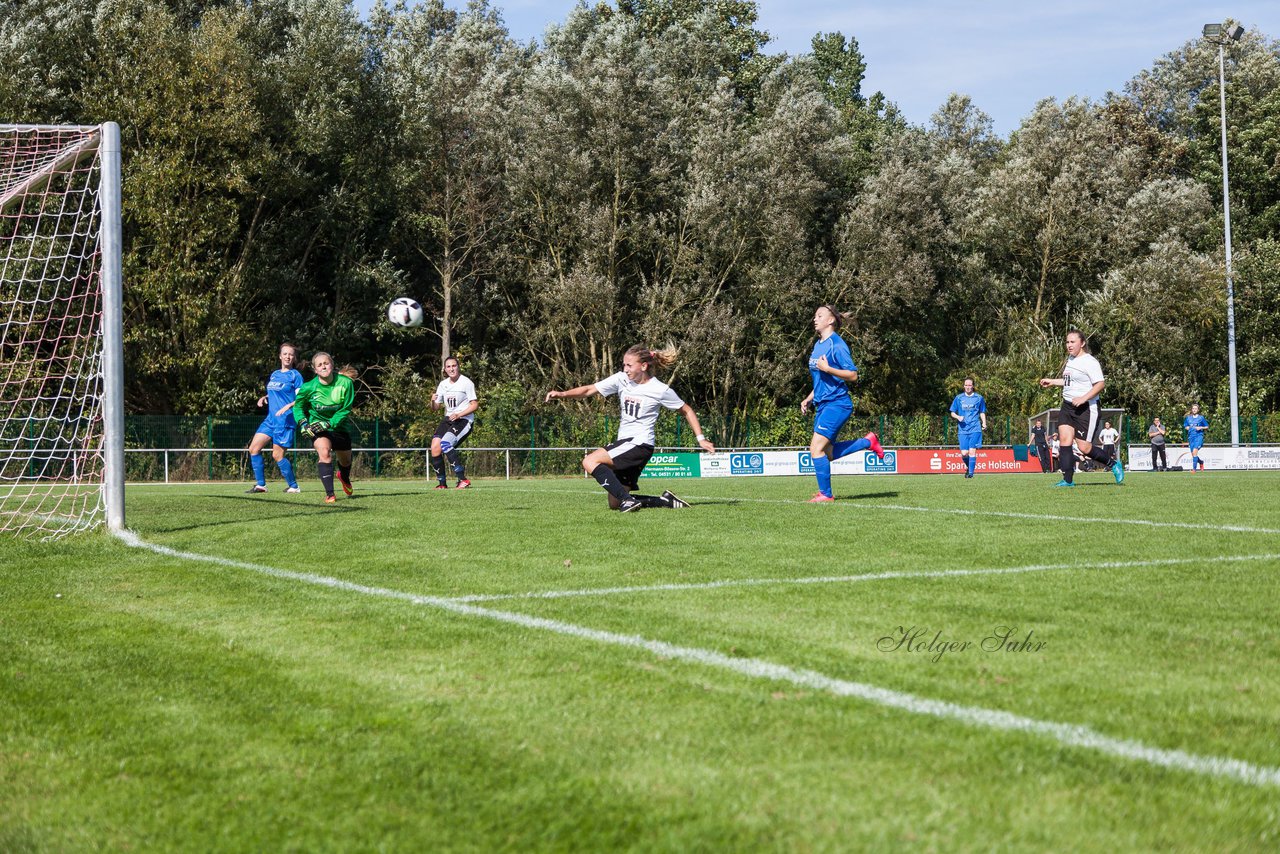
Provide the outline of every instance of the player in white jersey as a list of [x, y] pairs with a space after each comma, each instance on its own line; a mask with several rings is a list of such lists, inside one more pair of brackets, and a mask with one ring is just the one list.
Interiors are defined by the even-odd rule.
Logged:
[[638, 487], [638, 479], [653, 452], [656, 440], [654, 428], [662, 408], [677, 410], [684, 416], [702, 449], [714, 453], [715, 447], [703, 434], [697, 415], [669, 386], [654, 377], [654, 368], [666, 369], [675, 363], [678, 353], [674, 348], [656, 352], [644, 345], [635, 345], [624, 354], [622, 371], [595, 383], [562, 391], [552, 390], [547, 393], [545, 401], [561, 398], [578, 399], [601, 395], [619, 394], [621, 418], [617, 441], [588, 453], [582, 462], [583, 469], [598, 481], [608, 494], [610, 508], [628, 512], [644, 507], [684, 507], [689, 506], [668, 491], [660, 497], [632, 494]]
[[1101, 447], [1093, 444], [1094, 434], [1097, 428], [1099, 413], [1098, 397], [1106, 383], [1100, 364], [1088, 351], [1087, 341], [1078, 330], [1067, 332], [1065, 344], [1068, 357], [1061, 377], [1039, 379], [1039, 385], [1044, 388], [1060, 385], [1063, 389], [1063, 402], [1061, 406], [1058, 431], [1061, 450], [1059, 457], [1062, 480], [1056, 485], [1060, 487], [1074, 487], [1075, 453], [1067, 451], [1073, 444], [1081, 453], [1113, 472], [1117, 485], [1124, 480], [1124, 469], [1119, 459], [1112, 460]]
[[458, 447], [471, 431], [479, 404], [474, 385], [470, 379], [461, 375], [459, 361], [451, 356], [445, 360], [444, 367], [446, 378], [439, 383], [431, 403], [433, 409], [445, 408], [445, 413], [434, 434], [431, 445], [431, 464], [437, 479], [436, 489], [448, 489], [445, 462], [446, 457], [457, 478], [457, 489], [470, 488], [471, 482], [466, 478], [464, 466], [458, 453]]

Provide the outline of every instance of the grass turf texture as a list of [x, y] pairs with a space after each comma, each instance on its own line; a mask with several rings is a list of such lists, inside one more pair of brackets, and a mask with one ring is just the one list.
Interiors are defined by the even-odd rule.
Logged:
[[[420, 604], [133, 549], [101, 533], [45, 545], [5, 539], [0, 624], [0, 850], [816, 849], [1274, 850], [1280, 838], [1280, 788], [1150, 765], [1038, 736], [929, 717], [797, 685]], [[1085, 475], [1078, 490], [1052, 490], [1050, 476], [836, 478], [836, 504], [808, 506], [808, 478], [641, 482], [649, 494], [668, 487], [697, 505], [685, 511], [607, 512], [602, 491], [589, 480], [480, 481], [472, 491], [433, 492], [423, 482], [358, 482], [356, 496], [326, 508], [314, 483], [302, 495], [243, 495], [240, 486], [129, 487], [129, 525], [148, 543], [413, 595], [455, 597], [634, 586], [1177, 559], [1180, 563], [805, 584], [769, 584], [479, 601], [477, 607], [766, 661], [931, 699], [1074, 725], [1158, 748], [1280, 767], [1280, 642], [1273, 627], [1280, 560], [1224, 562], [1221, 557], [1280, 553], [1280, 533], [1121, 524], [1122, 519], [1280, 530], [1274, 475], [1215, 473], [1134, 476], [1117, 488], [1108, 475]], [[1039, 650], [918, 652], [876, 646], [910, 626], [976, 645], [1003, 625], [1044, 644]]]

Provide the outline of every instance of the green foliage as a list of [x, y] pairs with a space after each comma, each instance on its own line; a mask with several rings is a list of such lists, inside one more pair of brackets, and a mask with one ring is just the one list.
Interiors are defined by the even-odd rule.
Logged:
[[[862, 374], [855, 392], [865, 413], [937, 413], [950, 398], [954, 378], [971, 372], [1003, 410], [1042, 409], [1033, 380], [1060, 357], [1061, 332], [1078, 322], [1100, 343], [1110, 402], [1140, 409], [1190, 395], [1224, 395], [1225, 312], [1210, 270], [1222, 254], [1217, 47], [1198, 39], [1168, 53], [1103, 102], [1043, 100], [1007, 141], [993, 136], [990, 119], [963, 93], [952, 94], [925, 127], [908, 127], [885, 93], [862, 91], [868, 64], [852, 34], [819, 32], [804, 56], [773, 55], [751, 0], [631, 0], [578, 6], [538, 44], [515, 44], [491, 3], [382, 3], [362, 22], [348, 0], [229, 2], [0, 0], [0, 114], [28, 123], [120, 121], [124, 136], [127, 405], [131, 412], [245, 412], [282, 339], [368, 371], [365, 417], [396, 418], [445, 353], [462, 353], [483, 389], [538, 388], [573, 386], [615, 371], [621, 351], [637, 341], [681, 346], [674, 384], [705, 415], [735, 425], [789, 411], [804, 391], [812, 309], [827, 301], [854, 313], [847, 333]], [[1247, 412], [1276, 406], [1277, 333], [1268, 317], [1280, 207], [1280, 45], [1253, 31], [1225, 52], [1233, 222], [1239, 267], [1240, 353]], [[387, 301], [413, 295], [428, 308], [424, 328], [405, 332], [381, 321]]]

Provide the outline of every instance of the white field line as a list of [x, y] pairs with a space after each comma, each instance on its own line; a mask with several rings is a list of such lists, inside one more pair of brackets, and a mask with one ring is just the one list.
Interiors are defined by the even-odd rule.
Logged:
[[[1109, 517], [1087, 517], [1002, 511], [991, 511], [950, 508], [937, 508], [895, 504], [869, 503], [837, 500], [835, 507], [844, 505], [853, 510], [876, 510], [933, 513], [964, 516], [1006, 518], [1023, 520], [1073, 522], [1092, 524], [1113, 524], [1175, 529], [1280, 535], [1280, 528], [1272, 528], [1163, 521]], [[748, 497], [681, 494], [683, 499], [719, 502], [742, 502], [800, 506], [807, 502], [802, 499], [792, 500]], [[530, 492], [544, 494], [549, 490], [573, 494], [595, 495], [595, 491], [584, 489], [534, 490], [515, 488], [501, 488], [505, 492]]]
[[888, 571], [852, 575], [722, 580], [718, 581], [571, 589], [565, 590], [500, 594], [477, 594], [447, 597], [448, 601], [470, 603], [522, 599], [552, 599], [655, 592], [709, 590], [736, 587], [854, 583], [894, 579], [941, 578], [993, 575], [1006, 575], [1067, 570], [1119, 569], [1252, 561], [1280, 561], [1280, 553], [1268, 554], [1142, 560], [1041, 564], [1013, 567], [918, 571]]
[[734, 672], [747, 677], [787, 683], [844, 697], [850, 697], [911, 713], [960, 722], [972, 726], [999, 731], [1025, 733], [1054, 739], [1063, 745], [1093, 750], [1113, 757], [1143, 762], [1171, 770], [1231, 780], [1255, 786], [1280, 786], [1280, 767], [1261, 766], [1233, 758], [1208, 756], [1150, 746], [1136, 741], [1110, 737], [1085, 726], [1045, 721], [1001, 711], [931, 699], [757, 659], [730, 657], [712, 650], [679, 646], [634, 635], [624, 635], [528, 615], [494, 610], [441, 598], [358, 584], [324, 576], [296, 572], [213, 556], [180, 551], [144, 541], [128, 531], [116, 534], [129, 546], [147, 549], [165, 556], [243, 569], [276, 578], [437, 608], [445, 611], [593, 641], [597, 643], [646, 651], [656, 656]]
[[[942, 514], [972, 517], [987, 517], [1037, 521], [1072, 522], [1088, 524], [1128, 525], [1153, 528], [1275, 535], [1280, 535], [1280, 528], [1133, 519], [1114, 517], [1089, 517], [1002, 511], [994, 511], [925, 507], [909, 505], [837, 501], [835, 506], [859, 510], [899, 511]], [[598, 498], [603, 502], [604, 496], [594, 488], [581, 487], [532, 489], [499, 485], [487, 487], [506, 493], [525, 493], [545, 495], [550, 492], [577, 496]], [[700, 501], [756, 503], [779, 505], [800, 506], [806, 503], [803, 499], [792, 500], [735, 496], [686, 494], [681, 497]], [[171, 488], [190, 484], [172, 484]], [[375, 491], [366, 495], [377, 495]], [[425, 488], [424, 493], [433, 491]], [[191, 492], [196, 495], [205, 493]]]

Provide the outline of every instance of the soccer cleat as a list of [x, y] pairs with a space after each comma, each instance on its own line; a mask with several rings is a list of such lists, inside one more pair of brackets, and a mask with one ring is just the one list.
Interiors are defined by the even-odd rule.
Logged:
[[336, 495], [327, 495], [324, 500], [326, 504], [336, 504]]
[[690, 506], [689, 503], [679, 498], [669, 491], [664, 491], [661, 496], [668, 504], [671, 508], [686, 508]]
[[835, 499], [831, 496], [828, 496], [818, 491], [807, 503], [825, 503], [834, 502]]
[[870, 431], [865, 437], [869, 442], [870, 449], [879, 459], [883, 459], [885, 455], [885, 451], [880, 443], [876, 433]]
[[265, 493], [269, 490], [263, 485], [256, 485], [247, 490], [246, 489], [246, 494], [258, 494]]
[[635, 511], [642, 507], [642, 503], [637, 498], [630, 498], [620, 502], [619, 511], [625, 513]]
[[966, 479], [973, 478], [975, 474], [967, 472], [966, 472], [964, 476]]
[[1064, 479], [1058, 482], [1054, 487], [1073, 487], [1077, 486], [1072, 482], [1069, 482]]
[[296, 486], [291, 486], [293, 487], [288, 487], [283, 491], [287, 494], [297, 494], [301, 493], [301, 489]]
[[1121, 461], [1117, 459], [1110, 468], [1117, 484], [1123, 483], [1125, 475], [1125, 472]]
[[458, 481], [455, 488], [460, 489], [465, 489], [471, 487], [471, 480], [464, 478]]
[[344, 492], [347, 496], [351, 496], [353, 493], [353, 488], [350, 482], [346, 480], [339, 478], [340, 483], [342, 488]]
[[449, 488], [446, 483], [440, 482], [433, 488], [436, 490], [442, 490], [442, 489], [446, 490]]

